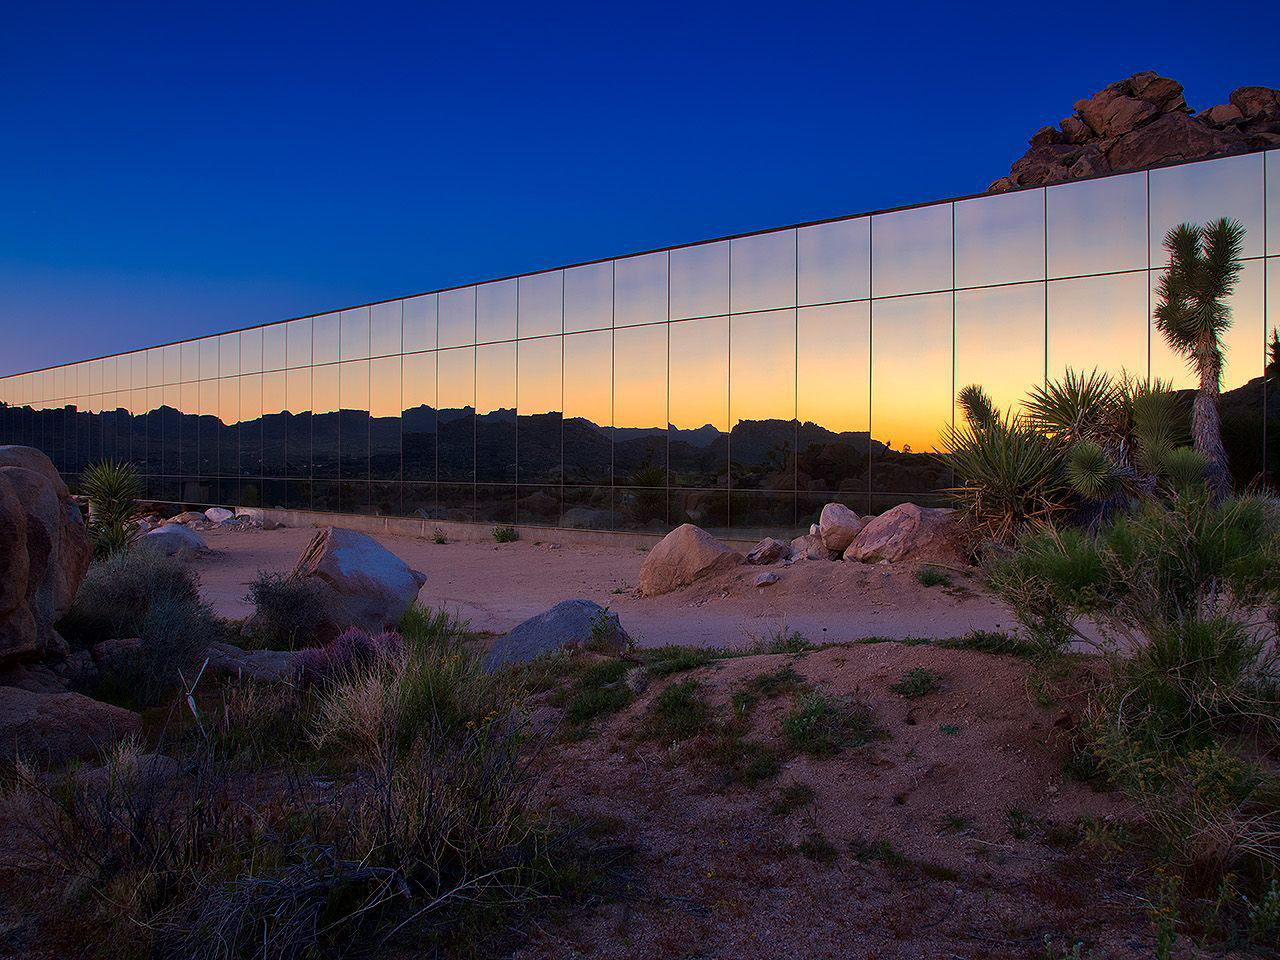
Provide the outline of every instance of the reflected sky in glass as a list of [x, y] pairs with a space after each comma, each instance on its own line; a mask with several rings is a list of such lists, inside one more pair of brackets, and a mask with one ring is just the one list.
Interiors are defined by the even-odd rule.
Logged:
[[1044, 251], [1045, 194], [1043, 190], [1026, 190], [963, 201], [955, 203], [955, 270], [957, 287], [966, 287], [1043, 279], [1045, 274]]
[[1045, 284], [1031, 283], [980, 290], [957, 291], [955, 306], [955, 386], [957, 391], [970, 384], [979, 384], [1002, 412], [1019, 406], [1029, 389], [1044, 383], [1045, 357]]
[[406, 355], [403, 362], [403, 410], [411, 410], [421, 406], [436, 408], [436, 355], [432, 352]]
[[370, 308], [363, 307], [342, 311], [340, 321], [341, 332], [340, 359], [345, 360], [365, 359], [369, 357], [370, 343]]
[[789, 420], [795, 419], [795, 396], [796, 310], [786, 309], [730, 317], [730, 425], [735, 426], [742, 421]]
[[733, 239], [730, 243], [730, 305], [733, 312], [766, 310], [796, 305], [796, 230], [785, 230], [773, 233]]
[[440, 348], [468, 345], [475, 342], [475, 287], [468, 287], [441, 292], [438, 296], [438, 330], [439, 344]]
[[439, 401], [439, 409], [456, 411], [465, 408], [473, 408], [475, 404], [474, 380], [475, 376], [475, 363], [474, 348], [443, 350], [438, 354], [437, 377], [437, 393]]
[[515, 344], [509, 342], [476, 347], [475, 393], [477, 414], [484, 415], [500, 410], [514, 411], [516, 407], [516, 374], [515, 363], [516, 357]]
[[286, 326], [286, 365], [291, 368], [301, 367], [310, 365], [312, 361], [312, 320], [307, 318], [289, 322]]
[[[263, 328], [263, 370], [276, 370], [283, 369], [285, 365], [285, 332], [284, 325], [274, 325]], [[187, 365], [185, 350], [183, 359], [184, 379]]]
[[871, 217], [872, 249], [872, 292], [875, 297], [881, 297], [946, 289], [952, 287], [952, 204], [942, 204]]
[[711, 316], [728, 312], [729, 265], [729, 243], [722, 241], [672, 250], [670, 254], [670, 319]]
[[370, 363], [370, 414], [374, 417], [392, 418], [400, 416], [402, 407], [401, 386], [402, 362], [399, 356], [377, 358]]
[[[1232, 324], [1221, 339], [1224, 364], [1220, 383], [1222, 390], [1231, 390], [1263, 374], [1266, 331], [1264, 319], [1265, 271], [1262, 261], [1244, 262], [1238, 284], [1229, 301], [1232, 314]], [[1156, 327], [1153, 319], [1151, 325], [1151, 377], [1171, 382], [1177, 389], [1197, 389], [1199, 380], [1184, 357], [1174, 353]], [[1152, 313], [1158, 303], [1156, 292], [1162, 271], [1152, 271], [1151, 276]]]
[[904, 452], [925, 453], [936, 447], [941, 427], [950, 422], [953, 390], [952, 361], [952, 294], [944, 293], [872, 302], [872, 437], [893, 449]]
[[521, 341], [518, 346], [518, 389], [517, 393], [518, 411], [521, 416], [526, 416], [558, 412], [562, 410], [562, 382], [561, 375], [562, 341], [556, 337], [547, 337], [533, 340]]
[[563, 412], [566, 419], [583, 418], [599, 426], [610, 426], [612, 422], [612, 333], [608, 331], [597, 331], [566, 336], [564, 342]]
[[798, 297], [801, 304], [816, 304], [865, 298], [870, 296], [870, 218], [864, 217], [801, 228], [797, 232]]
[[1151, 266], [1158, 267], [1167, 263], [1169, 255], [1162, 245], [1168, 230], [1182, 223], [1204, 224], [1226, 216], [1239, 221], [1246, 231], [1243, 248], [1243, 257], [1261, 256], [1264, 248], [1263, 155], [1255, 154], [1211, 160], [1191, 165], [1153, 170], [1150, 174], [1150, 248]]
[[1267, 190], [1266, 229], [1266, 249], [1268, 255], [1280, 255], [1280, 149], [1268, 151], [1265, 155], [1265, 170]]
[[563, 271], [557, 270], [518, 278], [518, 297], [517, 330], [520, 337], [533, 337], [562, 333]]
[[483, 343], [515, 339], [516, 330], [517, 280], [511, 279], [477, 285], [475, 289], [476, 307], [476, 343]]
[[607, 328], [613, 325], [613, 292], [614, 262], [608, 261], [569, 269], [563, 272], [563, 294], [564, 304], [563, 331], [570, 332]]
[[371, 307], [370, 355], [374, 357], [383, 357], [400, 353], [402, 349], [402, 319], [403, 301], [397, 300], [376, 304]]
[[340, 334], [339, 323], [339, 314], [331, 313], [312, 318], [312, 339], [313, 362], [317, 364], [333, 363], [339, 359]]
[[670, 324], [670, 362], [669, 395], [670, 422], [677, 429], [688, 430], [710, 425], [725, 433], [728, 429], [728, 317], [717, 317]]
[[437, 345], [436, 325], [437, 321], [437, 295], [432, 294], [405, 300], [403, 306], [403, 329], [404, 349], [406, 353], [435, 349]]
[[1144, 378], [1148, 370], [1148, 282], [1146, 271], [1138, 273], [1055, 281], [1048, 284], [1048, 375], [1050, 379], [1060, 378], [1068, 367], [1083, 373], [1095, 368], [1116, 375], [1123, 371]]
[[285, 409], [295, 414], [306, 413], [312, 411], [312, 372], [310, 368], [302, 368], [286, 370], [285, 385]]
[[667, 319], [668, 305], [668, 253], [661, 252], [616, 260], [614, 266], [614, 326], [625, 326], [656, 322]]
[[1135, 173], [1100, 179], [1047, 187], [1047, 246], [1049, 277], [1069, 277], [1148, 267], [1146, 173]]
[[667, 420], [668, 332], [666, 324], [618, 330], [615, 334], [616, 363], [614, 373], [614, 421], [618, 428], [649, 428], [666, 430]]
[[312, 376], [313, 410], [314, 415], [336, 412], [339, 408], [339, 385], [338, 366], [334, 364], [313, 368]]

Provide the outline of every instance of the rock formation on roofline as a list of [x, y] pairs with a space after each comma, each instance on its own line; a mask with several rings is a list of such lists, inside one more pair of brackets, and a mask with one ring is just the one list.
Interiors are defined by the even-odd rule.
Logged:
[[989, 192], [1001, 192], [1018, 187], [1050, 184], [1107, 173], [1141, 169], [1155, 165], [1225, 156], [1280, 145], [1280, 91], [1260, 86], [1242, 87], [1230, 93], [1229, 103], [1196, 113], [1187, 105], [1181, 84], [1146, 70], [1075, 103], [1075, 112], [1057, 127], [1045, 126], [1030, 138], [1030, 149], [1014, 164], [1009, 175], [990, 184]]

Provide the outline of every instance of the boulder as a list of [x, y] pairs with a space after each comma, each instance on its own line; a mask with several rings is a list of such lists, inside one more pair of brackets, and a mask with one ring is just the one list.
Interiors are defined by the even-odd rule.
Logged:
[[170, 523], [149, 531], [139, 538], [138, 543], [152, 549], [158, 550], [168, 556], [176, 556], [182, 559], [189, 559], [207, 551], [208, 545], [199, 533], [180, 524]]
[[297, 652], [278, 650], [245, 650], [230, 643], [216, 642], [210, 645], [206, 654], [208, 661], [207, 670], [213, 673], [236, 677], [244, 677], [265, 682], [280, 682], [292, 679], [297, 672]]
[[220, 507], [212, 507], [204, 511], [204, 517], [209, 523], [220, 524], [230, 520], [235, 516], [234, 512], [228, 509]]
[[628, 648], [632, 641], [623, 628], [617, 615], [589, 599], [578, 598], [562, 601], [548, 610], [525, 621], [496, 641], [486, 657], [485, 666], [491, 672], [504, 666], [529, 662], [539, 655], [563, 649], [591, 648], [616, 653]]
[[791, 542], [792, 557], [813, 560], [835, 560], [839, 555], [825, 546], [819, 534], [811, 533], [796, 538]]
[[772, 537], [767, 537], [758, 542], [746, 556], [747, 563], [758, 565], [768, 565], [779, 561], [789, 556], [791, 549], [787, 543]]
[[699, 579], [731, 568], [744, 562], [743, 556], [719, 541], [697, 526], [687, 523], [673, 530], [649, 552], [641, 568], [639, 586], [642, 595], [653, 596], [666, 593], [692, 583]]
[[760, 588], [772, 585], [780, 581], [780, 576], [776, 573], [770, 571], [763, 572], [756, 576], [753, 582], [756, 587]]
[[17, 757], [27, 757], [54, 766], [78, 759], [91, 759], [122, 738], [141, 734], [141, 719], [138, 714], [72, 692], [40, 693], [13, 687], [0, 687], [0, 761], [9, 761]]
[[824, 546], [831, 551], [842, 553], [862, 529], [865, 523], [856, 513], [841, 503], [833, 502], [825, 505], [821, 511], [819, 523], [819, 535]]
[[183, 525], [198, 522], [203, 522], [207, 519], [204, 513], [197, 511], [184, 511], [169, 518], [164, 524], [176, 524]]
[[89, 567], [91, 549], [83, 516], [48, 457], [31, 447], [0, 446], [0, 665], [63, 652], [52, 625], [66, 613]]
[[926, 508], [910, 503], [903, 503], [870, 520], [844, 554], [844, 560], [861, 562], [898, 561], [915, 555], [932, 547], [942, 547], [951, 533], [955, 511], [947, 508]]
[[306, 578], [319, 582], [326, 597], [325, 620], [319, 640], [332, 639], [349, 627], [356, 626], [373, 633], [396, 627], [404, 613], [413, 605], [426, 579], [425, 574], [411, 569], [398, 557], [369, 536], [349, 529], [328, 527], [316, 534], [295, 565], [290, 575], [291, 580]]

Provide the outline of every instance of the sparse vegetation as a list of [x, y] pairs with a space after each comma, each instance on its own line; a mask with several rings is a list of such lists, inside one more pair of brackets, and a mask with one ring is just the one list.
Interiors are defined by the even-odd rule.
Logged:
[[649, 735], [662, 741], [678, 741], [688, 739], [706, 730], [711, 712], [701, 692], [701, 686], [696, 679], [688, 679], [671, 684], [661, 691], [653, 701], [647, 718]]
[[498, 526], [493, 529], [492, 534], [493, 538], [496, 543], [502, 544], [514, 542], [519, 539], [519, 534], [515, 527], [511, 526]]
[[435, 527], [432, 538], [433, 543], [440, 545], [448, 543], [447, 536], [441, 527]]
[[326, 614], [327, 598], [321, 586], [311, 578], [292, 578], [283, 573], [260, 571], [251, 583], [245, 601], [253, 605], [255, 612], [246, 624], [245, 635], [253, 645], [273, 649], [295, 649], [316, 644], [323, 626], [328, 619]]
[[916, 579], [921, 585], [927, 588], [938, 586], [952, 587], [952, 578], [947, 572], [931, 566], [925, 566], [916, 571]]
[[815, 691], [798, 697], [792, 710], [782, 720], [782, 733], [794, 749], [818, 757], [829, 756], [843, 749], [861, 746], [885, 735], [875, 726], [868, 708], [846, 699], [834, 697], [821, 691]]
[[132, 546], [138, 537], [138, 501], [142, 495], [142, 481], [137, 469], [133, 463], [106, 459], [87, 467], [81, 474], [79, 485], [81, 493], [87, 497], [90, 503], [88, 528], [94, 557], [100, 560]]
[[927, 668], [917, 667], [906, 672], [899, 681], [891, 685], [890, 689], [895, 693], [905, 698], [912, 699], [922, 697], [939, 689], [941, 680], [940, 676]]

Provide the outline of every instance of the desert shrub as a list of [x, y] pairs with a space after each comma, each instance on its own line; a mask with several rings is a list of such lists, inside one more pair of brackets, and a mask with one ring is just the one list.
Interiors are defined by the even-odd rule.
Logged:
[[160, 595], [151, 602], [137, 629], [137, 648], [113, 658], [103, 666], [94, 692], [101, 698], [138, 708], [159, 706], [185, 685], [194, 681], [209, 645], [223, 637], [223, 627], [205, 604], [179, 596]]
[[890, 686], [890, 690], [905, 698], [912, 699], [924, 696], [939, 689], [941, 679], [938, 674], [926, 668], [917, 667], [906, 672], [899, 681]]
[[354, 675], [369, 670], [376, 662], [397, 657], [403, 652], [403, 640], [397, 632], [389, 631], [372, 634], [358, 627], [350, 627], [336, 638], [322, 646], [309, 648], [300, 652], [296, 661], [298, 680], [302, 688], [332, 685]]
[[292, 649], [313, 644], [327, 621], [326, 609], [328, 600], [324, 589], [311, 578], [291, 578], [283, 573], [260, 571], [251, 583], [245, 601], [253, 605], [255, 612], [246, 625], [246, 631], [256, 645], [272, 649]]
[[690, 738], [705, 730], [710, 718], [710, 709], [701, 691], [701, 686], [696, 679], [689, 679], [672, 684], [661, 691], [651, 704], [647, 719], [647, 729], [650, 736], [665, 741], [678, 741]]
[[139, 501], [143, 491], [142, 482], [136, 467], [132, 463], [106, 459], [89, 466], [81, 473], [79, 487], [82, 494], [90, 499], [90, 511], [88, 528], [94, 557], [100, 559], [129, 548], [138, 538], [137, 518]]
[[492, 534], [494, 541], [500, 544], [515, 542], [520, 538], [518, 532], [513, 526], [498, 526], [493, 529]]
[[843, 748], [861, 746], [884, 735], [875, 725], [869, 709], [863, 705], [819, 691], [815, 691], [803, 695], [797, 699], [793, 708], [782, 720], [782, 733], [793, 748], [801, 752], [820, 757], [833, 755]]
[[952, 578], [948, 573], [935, 567], [925, 566], [916, 571], [916, 579], [923, 587], [930, 588], [936, 586], [952, 586]]
[[69, 611], [59, 624], [60, 631], [69, 641], [90, 644], [106, 639], [136, 637], [152, 603], [162, 597], [199, 604], [199, 579], [188, 565], [150, 549], [127, 549], [92, 563]]

